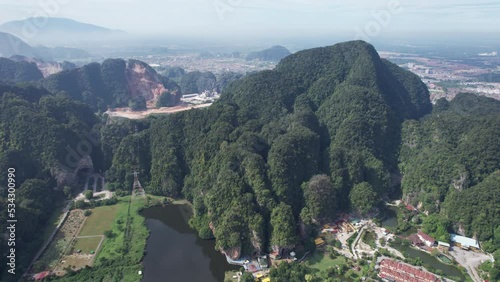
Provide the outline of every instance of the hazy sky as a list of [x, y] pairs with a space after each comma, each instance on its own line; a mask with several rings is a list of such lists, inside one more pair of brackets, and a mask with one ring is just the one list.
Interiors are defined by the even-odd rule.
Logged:
[[[377, 35], [409, 30], [425, 32], [434, 31], [500, 31], [500, 1], [496, 0], [349, 0], [22, 0], [0, 0], [0, 24], [7, 21], [48, 14], [55, 17], [65, 17], [110, 28], [124, 30], [130, 33], [171, 34], [209, 35], [238, 33], [251, 35], [257, 32], [264, 34], [303, 34], [344, 32], [353, 34], [360, 30]], [[56, 8], [44, 9], [42, 3], [59, 3]], [[386, 16], [378, 19], [374, 13], [381, 12]]]

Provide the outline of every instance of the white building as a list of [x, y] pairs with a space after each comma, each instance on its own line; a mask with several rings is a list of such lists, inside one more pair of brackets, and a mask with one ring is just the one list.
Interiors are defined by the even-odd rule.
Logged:
[[454, 243], [454, 245], [455, 245], [463, 249], [469, 249], [480, 250], [479, 242], [477, 240], [470, 238], [454, 234], [451, 234], [450, 241]]

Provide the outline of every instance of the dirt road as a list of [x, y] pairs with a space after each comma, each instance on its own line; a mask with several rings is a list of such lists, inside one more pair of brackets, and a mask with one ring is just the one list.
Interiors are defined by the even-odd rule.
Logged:
[[452, 247], [454, 248], [449, 252], [455, 259], [458, 263], [466, 268], [468, 273], [475, 282], [482, 282], [482, 280], [477, 272], [477, 269], [481, 263], [488, 260], [492, 261], [492, 257], [489, 255], [483, 253], [479, 253], [471, 251], [466, 251], [456, 247]]

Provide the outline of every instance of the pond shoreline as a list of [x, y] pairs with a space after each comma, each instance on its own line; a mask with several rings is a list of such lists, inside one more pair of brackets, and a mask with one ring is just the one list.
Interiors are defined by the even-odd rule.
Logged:
[[155, 205], [142, 209], [140, 214], [145, 220], [149, 233], [145, 250], [145, 255], [142, 262], [144, 271], [143, 282], [164, 281], [164, 277], [168, 276], [174, 281], [191, 281], [224, 282], [225, 271], [235, 270], [239, 270], [239, 267], [234, 267], [227, 263], [226, 257], [215, 249], [215, 244], [214, 240], [204, 240], [199, 237], [197, 231], [191, 228], [188, 223], [192, 210], [192, 206], [186, 201], [169, 201], [169, 204]]

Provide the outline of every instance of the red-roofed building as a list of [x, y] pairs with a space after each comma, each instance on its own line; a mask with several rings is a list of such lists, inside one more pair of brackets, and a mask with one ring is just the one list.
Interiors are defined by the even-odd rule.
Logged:
[[435, 242], [435, 240], [430, 236], [424, 233], [420, 230], [419, 229], [417, 234], [419, 238], [426, 246], [430, 247], [434, 246]]
[[411, 241], [414, 246], [420, 247], [424, 245], [424, 243], [419, 237], [417, 234], [412, 234], [406, 238]]
[[50, 275], [50, 272], [46, 271], [44, 272], [38, 273], [34, 275], [33, 274], [33, 279], [37, 281], [43, 280], [46, 277]]
[[411, 206], [413, 205], [408, 204], [407, 206], [406, 204], [406, 209], [409, 211], [414, 212], [412, 211], [416, 211], [415, 207]]
[[380, 266], [379, 275], [380, 277], [389, 281], [402, 282], [435, 282], [440, 281], [436, 276], [430, 273], [411, 266], [403, 263], [394, 261], [389, 259], [384, 259], [380, 262]]

